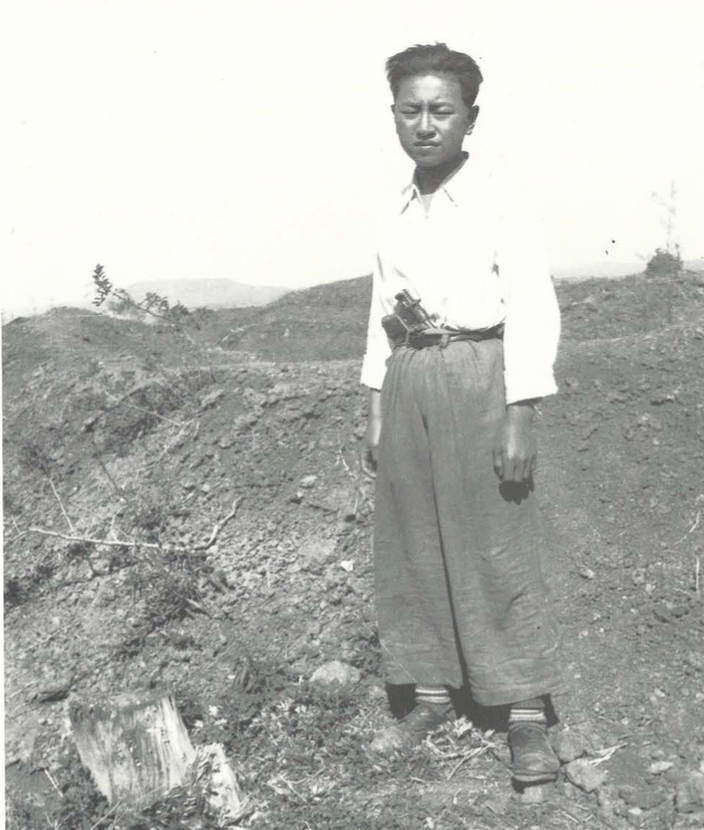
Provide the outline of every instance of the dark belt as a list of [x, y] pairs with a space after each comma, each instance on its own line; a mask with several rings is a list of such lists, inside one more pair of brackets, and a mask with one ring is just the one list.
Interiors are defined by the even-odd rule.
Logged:
[[421, 349], [437, 345], [442, 348], [446, 347], [448, 343], [458, 341], [467, 340], [476, 342], [491, 339], [502, 339], [504, 330], [503, 323], [490, 328], [479, 330], [452, 330], [408, 332], [403, 338], [394, 339], [393, 343], [394, 347], [405, 345], [414, 349]]

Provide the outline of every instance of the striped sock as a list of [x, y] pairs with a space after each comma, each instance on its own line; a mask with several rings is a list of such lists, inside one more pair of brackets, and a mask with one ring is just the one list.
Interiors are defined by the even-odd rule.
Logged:
[[415, 695], [417, 704], [425, 703], [434, 706], [447, 706], [451, 703], [448, 689], [444, 686], [416, 685]]
[[524, 723], [528, 722], [546, 725], [547, 721], [545, 711], [545, 703], [544, 699], [539, 697], [521, 701], [511, 705], [509, 717], [509, 725], [517, 723]]

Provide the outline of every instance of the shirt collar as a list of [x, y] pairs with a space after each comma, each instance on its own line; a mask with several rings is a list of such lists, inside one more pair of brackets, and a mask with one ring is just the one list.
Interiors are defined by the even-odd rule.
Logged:
[[[442, 182], [435, 193], [443, 192], [456, 207], [461, 203], [463, 195], [462, 181], [467, 178], [465, 171], [469, 165], [469, 153], [464, 153], [465, 158], [461, 166], [451, 173], [449, 177]], [[399, 208], [399, 213], [403, 213], [414, 199], [420, 200], [421, 195], [416, 182], [416, 175], [414, 170], [413, 179], [405, 186], [401, 192], [401, 200]], [[461, 175], [465, 173], [464, 177]]]

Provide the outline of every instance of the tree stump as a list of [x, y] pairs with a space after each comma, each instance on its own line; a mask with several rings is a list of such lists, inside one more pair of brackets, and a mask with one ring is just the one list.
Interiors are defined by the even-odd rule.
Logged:
[[91, 772], [98, 788], [113, 806], [118, 801], [138, 810], [148, 807], [185, 781], [196, 759], [196, 753], [173, 700], [169, 695], [151, 699], [123, 698], [110, 707], [72, 705], [70, 712], [70, 721], [81, 761]]
[[70, 721], [81, 761], [90, 771], [97, 786], [112, 806], [119, 805], [127, 813], [134, 814], [152, 808], [158, 812], [174, 812], [182, 815], [186, 804], [201, 814], [207, 814], [221, 827], [237, 821], [248, 811], [249, 803], [242, 793], [221, 745], [212, 744], [194, 749], [174, 702], [170, 695], [145, 699], [123, 697], [110, 706], [82, 705], [74, 703], [70, 710]]

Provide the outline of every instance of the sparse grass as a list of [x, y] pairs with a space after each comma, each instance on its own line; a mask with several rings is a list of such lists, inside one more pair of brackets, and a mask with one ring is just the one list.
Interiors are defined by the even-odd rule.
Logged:
[[8, 786], [6, 794], [7, 804], [7, 830], [94, 830], [98, 826], [104, 830], [108, 830], [114, 825], [114, 815], [111, 816], [107, 801], [98, 791], [89, 774], [81, 763], [76, 750], [72, 748], [62, 755], [57, 768], [52, 772], [51, 777], [58, 790], [55, 796], [51, 790], [49, 801], [42, 794], [29, 792], [21, 784]]
[[[179, 704], [197, 742], [222, 741], [235, 766], [239, 781], [256, 806], [251, 824], [264, 830], [324, 828], [361, 830], [434, 827], [450, 830], [468, 827], [462, 808], [452, 804], [451, 793], [462, 791], [466, 773], [490, 782], [506, 774], [492, 756], [500, 750], [491, 732], [481, 733], [464, 718], [442, 729], [405, 757], [380, 758], [368, 750], [372, 732], [391, 723], [386, 700], [364, 681], [352, 690], [327, 690], [282, 673], [273, 666], [249, 662], [255, 681], [247, 692], [234, 679], [226, 694], [207, 706], [182, 693]], [[427, 818], [443, 813], [439, 824], [427, 824]]]
[[58, 566], [56, 557], [52, 551], [47, 551], [41, 558], [35, 559], [24, 566], [21, 572], [9, 572], [6, 568], [3, 573], [4, 589], [4, 599], [6, 610], [23, 604], [44, 590], [48, 582], [56, 574]]
[[134, 567], [129, 569], [124, 586], [132, 592], [135, 601], [141, 600], [146, 631], [155, 630], [174, 620], [179, 620], [203, 611], [202, 578], [207, 568], [204, 555], [186, 548], [166, 546], [157, 550], [140, 550], [134, 558]]
[[27, 438], [21, 443], [18, 456], [19, 462], [27, 471], [41, 474], [43, 476], [48, 476], [52, 468], [53, 463], [51, 442], [48, 434], [45, 434], [40, 437], [34, 438]]

